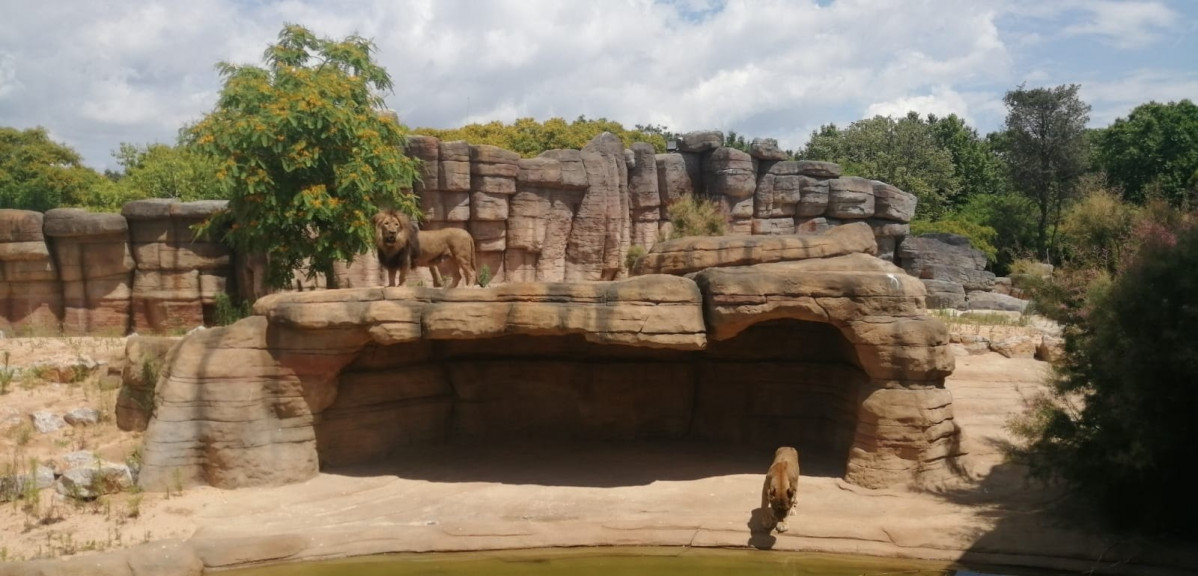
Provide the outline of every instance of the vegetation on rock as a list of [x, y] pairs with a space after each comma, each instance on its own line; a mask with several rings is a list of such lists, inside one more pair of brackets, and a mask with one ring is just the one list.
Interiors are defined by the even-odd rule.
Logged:
[[309, 277], [322, 273], [333, 283], [332, 264], [365, 252], [373, 245], [372, 215], [381, 207], [392, 207], [417, 215], [420, 206], [410, 191], [416, 172], [416, 161], [403, 155], [406, 129], [384, 109], [380, 92], [392, 88], [388, 73], [372, 60], [373, 43], [355, 35], [340, 41], [318, 38], [302, 26], [288, 25], [280, 32], [278, 42], [265, 50], [266, 67], [223, 63], [218, 66], [225, 80], [216, 108], [188, 131], [189, 144], [218, 162], [217, 183], [229, 200], [228, 209], [207, 222], [204, 229], [218, 232], [237, 251], [267, 255], [267, 283], [278, 288], [292, 282], [295, 270], [306, 270]]

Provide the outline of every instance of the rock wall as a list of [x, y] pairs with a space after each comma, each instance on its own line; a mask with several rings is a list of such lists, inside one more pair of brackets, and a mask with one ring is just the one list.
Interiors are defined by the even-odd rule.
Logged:
[[1028, 302], [1010, 295], [1010, 279], [999, 278], [985, 269], [987, 261], [984, 253], [972, 247], [967, 237], [946, 233], [935, 233], [903, 239], [895, 256], [895, 262], [911, 275], [921, 279], [928, 291], [927, 304], [929, 308], [938, 309], [1024, 311]]
[[[406, 152], [423, 161], [417, 186], [428, 229], [459, 227], [475, 237], [478, 267], [486, 266], [493, 282], [540, 281], [544, 282], [612, 280], [628, 276], [626, 255], [633, 244], [650, 249], [669, 231], [668, 206], [689, 194], [717, 200], [733, 235], [781, 235], [821, 231], [854, 221], [869, 224], [879, 257], [891, 261], [896, 242], [907, 234], [916, 198], [883, 182], [842, 176], [840, 166], [824, 162], [788, 160], [772, 140], [754, 142], [750, 153], [720, 146], [724, 137], [719, 131], [684, 134], [677, 153], [657, 154], [646, 144], [625, 145], [610, 132], [597, 136], [581, 150], [552, 150], [530, 159], [496, 147], [413, 136]], [[223, 203], [146, 200], [128, 203], [119, 215], [60, 208], [46, 213], [0, 210], [0, 331], [82, 333], [175, 332], [210, 321], [215, 296], [225, 291], [252, 300], [268, 293], [262, 283], [264, 261], [251, 255], [233, 254], [221, 244], [197, 238], [190, 227], [222, 207]], [[340, 287], [377, 287], [383, 282], [376, 258], [370, 253], [335, 268]], [[323, 279], [297, 281], [296, 290], [322, 289]], [[409, 282], [431, 286], [431, 276], [423, 269]]]
[[[925, 313], [923, 283], [873, 255], [870, 227], [861, 222], [806, 246], [789, 246], [784, 258], [765, 264], [711, 267], [687, 277], [654, 273], [618, 281], [509, 284], [470, 291], [406, 287], [272, 294], [255, 303], [255, 315], [231, 326], [193, 333], [172, 348], [155, 393], [154, 412], [146, 428], [142, 486], [158, 490], [180, 480], [229, 488], [301, 481], [328, 467], [395, 457], [407, 446], [446, 441], [481, 443], [504, 438], [683, 438], [761, 444], [792, 443], [832, 461], [852, 483], [873, 487], [935, 484], [951, 474], [960, 440], [944, 379], [954, 367], [945, 325]], [[717, 261], [727, 263], [744, 250], [742, 238], [723, 238]]]
[[0, 209], [0, 331], [19, 334], [99, 334], [122, 335], [130, 331], [172, 332], [203, 324], [211, 311], [214, 295], [230, 290], [231, 254], [222, 244], [198, 240], [189, 228], [223, 206], [223, 202], [180, 203], [168, 200], [147, 200], [128, 203], [121, 214], [95, 213], [73, 208], [54, 209], [43, 213]]

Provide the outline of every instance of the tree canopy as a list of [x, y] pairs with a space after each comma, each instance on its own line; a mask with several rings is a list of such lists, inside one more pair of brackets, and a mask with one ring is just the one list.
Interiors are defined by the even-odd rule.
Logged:
[[1088, 151], [1085, 133], [1091, 107], [1078, 98], [1079, 85], [1063, 85], [1052, 88], [1018, 88], [1007, 93], [1004, 98], [1008, 113], [1005, 122], [1004, 147], [1002, 151], [1014, 189], [1031, 199], [1038, 206], [1037, 250], [1041, 259], [1047, 260], [1055, 242], [1055, 236], [1049, 236], [1059, 222], [1065, 202], [1074, 195], [1076, 183], [1088, 167]]
[[140, 198], [170, 198], [182, 201], [188, 201], [225, 198], [216, 178], [217, 164], [214, 159], [186, 146], [175, 146], [159, 143], [155, 143], [139, 146], [121, 142], [119, 149], [113, 154], [124, 171], [120, 183]]
[[1164, 104], [1152, 102], [1138, 106], [1125, 118], [1119, 118], [1109, 127], [1099, 132], [1096, 139], [1096, 163], [1107, 175], [1111, 182], [1122, 187], [1125, 198], [1141, 204], [1152, 191], [1177, 206], [1188, 203], [1192, 208], [1198, 201], [1198, 134], [1198, 107], [1189, 100]]
[[900, 119], [879, 116], [854, 122], [842, 130], [833, 125], [826, 125], [814, 132], [800, 156], [807, 159], [832, 161], [841, 164], [846, 173], [887, 182], [915, 195], [918, 199], [916, 218], [933, 220], [943, 216], [961, 190], [961, 183], [955, 173], [952, 152], [938, 140], [932, 129], [931, 120], [925, 122], [915, 111]]
[[591, 119], [580, 116], [570, 123], [557, 116], [540, 123], [532, 117], [520, 118], [509, 124], [498, 121], [481, 124], [472, 124], [453, 129], [416, 128], [414, 132], [435, 137], [447, 141], [463, 140], [475, 144], [488, 144], [514, 151], [525, 157], [534, 157], [545, 151], [555, 149], [581, 149], [596, 136], [604, 132], [610, 132], [621, 138], [626, 147], [636, 142], [646, 142], [654, 146], [656, 152], [665, 152], [667, 130], [657, 126], [638, 126], [631, 130], [625, 129], [620, 123], [603, 118]]
[[46, 130], [40, 127], [24, 130], [0, 126], [0, 208], [9, 208], [44, 211], [61, 206], [77, 205], [83, 201], [94, 187], [101, 183], [102, 178], [95, 170], [83, 165], [78, 153], [66, 145], [51, 140]]
[[228, 209], [206, 224], [206, 230], [221, 229], [225, 240], [242, 253], [265, 253], [268, 262], [267, 283], [278, 288], [291, 282], [295, 270], [306, 270], [309, 276], [322, 272], [333, 283], [332, 264], [369, 250], [373, 243], [372, 215], [381, 207], [394, 207], [415, 215], [420, 208], [410, 190], [416, 174], [416, 162], [402, 154], [406, 129], [384, 109], [380, 93], [393, 87], [387, 71], [372, 60], [373, 42], [355, 35], [339, 41], [319, 38], [300, 25], [286, 25], [264, 55], [266, 66], [218, 64], [224, 82], [216, 108], [187, 132], [188, 143], [217, 162], [216, 181], [229, 201]]

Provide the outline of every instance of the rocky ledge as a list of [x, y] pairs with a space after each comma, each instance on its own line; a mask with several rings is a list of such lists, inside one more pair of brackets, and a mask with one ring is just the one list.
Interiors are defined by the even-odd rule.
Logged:
[[[153, 413], [146, 428], [142, 487], [158, 490], [181, 482], [229, 488], [301, 482], [324, 468], [392, 458], [406, 447], [433, 442], [553, 438], [640, 440], [678, 439], [770, 445], [797, 444], [856, 484], [869, 487], [925, 486], [946, 480], [960, 451], [951, 398], [943, 382], [954, 366], [945, 325], [925, 313], [923, 284], [875, 256], [872, 235], [865, 225], [840, 227], [824, 234], [762, 239], [750, 260], [773, 261], [745, 266], [746, 238], [696, 240], [690, 264], [674, 265], [661, 258], [655, 268], [680, 273], [701, 266], [691, 277], [651, 274], [620, 281], [580, 283], [516, 283], [485, 289], [374, 288], [278, 294], [258, 300], [252, 316], [233, 325], [191, 334], [171, 349], [156, 388]], [[685, 253], [664, 242], [654, 253]]]

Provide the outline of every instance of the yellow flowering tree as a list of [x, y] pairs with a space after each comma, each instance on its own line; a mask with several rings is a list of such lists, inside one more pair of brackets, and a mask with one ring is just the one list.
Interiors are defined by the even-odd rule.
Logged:
[[304, 270], [309, 277], [321, 272], [333, 283], [332, 264], [365, 252], [373, 245], [372, 215], [381, 207], [393, 207], [415, 215], [419, 204], [411, 192], [417, 161], [402, 154], [407, 130], [385, 107], [380, 93], [391, 89], [391, 80], [384, 68], [372, 62], [373, 42], [354, 35], [340, 41], [319, 38], [302, 26], [286, 25], [264, 55], [266, 66], [218, 64], [224, 83], [215, 109], [187, 131], [188, 144], [217, 160], [217, 180], [229, 201], [228, 208], [200, 226], [205, 231], [220, 231], [227, 244], [244, 253], [265, 253], [268, 262], [267, 283], [280, 288], [292, 282], [296, 270]]

